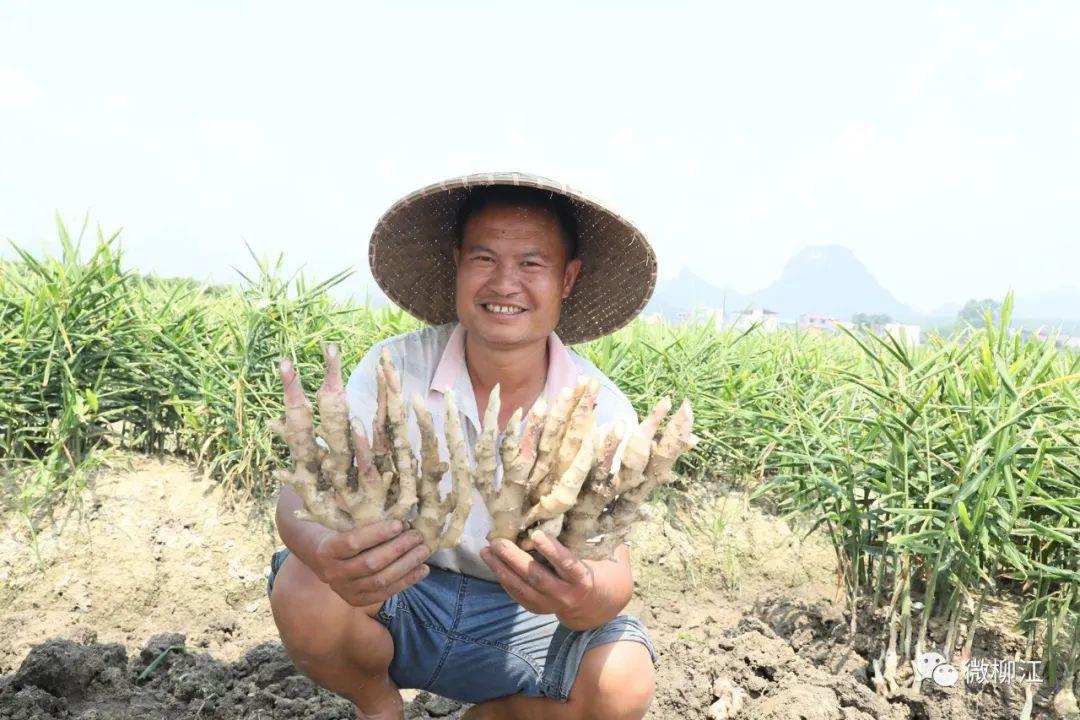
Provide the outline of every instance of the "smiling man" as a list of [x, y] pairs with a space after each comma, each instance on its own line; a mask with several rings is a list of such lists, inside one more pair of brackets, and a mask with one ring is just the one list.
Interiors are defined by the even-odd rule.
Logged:
[[[402, 718], [400, 688], [419, 688], [474, 704], [466, 719], [642, 718], [653, 693], [653, 648], [638, 620], [621, 614], [634, 588], [627, 545], [610, 561], [580, 561], [555, 539], [538, 532], [532, 539], [554, 571], [508, 541], [486, 542], [492, 520], [477, 492], [459, 546], [428, 555], [417, 533], [385, 521], [340, 534], [294, 517], [300, 499], [287, 487], [282, 490], [277, 516], [279, 532], [288, 550], [275, 554], [269, 586], [273, 611], [284, 645], [299, 669], [320, 684], [352, 700], [360, 718]], [[346, 389], [350, 415], [370, 429], [376, 403], [375, 366], [384, 347], [401, 370], [405, 397], [420, 394], [435, 418], [437, 434], [444, 435], [444, 394], [451, 389], [457, 394], [468, 449], [475, 445], [489, 392], [498, 383], [501, 395], [500, 428], [518, 406], [527, 409], [541, 396], [552, 406], [559, 392], [585, 374], [601, 381], [595, 416], [599, 425], [637, 422], [627, 398], [596, 367], [563, 345], [607, 335], [631, 320], [647, 302], [655, 283], [656, 260], [644, 236], [620, 216], [577, 192], [544, 179], [515, 173], [462, 177], [422, 189], [393, 205], [375, 227], [369, 252], [373, 275], [390, 298], [431, 326], [375, 344], [353, 371]], [[287, 394], [302, 392], [292, 368], [282, 367]], [[420, 433], [413, 417], [409, 430], [416, 448]], [[450, 491], [449, 473], [442, 480], [443, 493]]]

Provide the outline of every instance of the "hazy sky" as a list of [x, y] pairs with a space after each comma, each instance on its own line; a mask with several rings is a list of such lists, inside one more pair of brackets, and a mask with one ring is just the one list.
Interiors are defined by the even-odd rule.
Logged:
[[266, 3], [31, 2], [0, 0], [0, 236], [34, 249], [52, 237], [54, 210], [76, 225], [87, 211], [106, 232], [121, 228], [129, 264], [163, 274], [234, 280], [231, 264], [250, 270], [244, 239], [261, 253], [278, 253], [320, 277], [353, 265], [361, 271], [353, 287], [367, 281], [366, 243], [377, 216], [396, 198], [443, 177], [488, 170], [520, 170], [555, 177], [606, 201], [642, 226], [657, 249], [662, 277], [688, 266], [708, 280], [746, 292], [771, 283], [789, 257], [807, 244], [847, 245], [900, 300], [921, 308], [1014, 289], [1025, 294], [1080, 282], [1080, 3], [625, 3]]

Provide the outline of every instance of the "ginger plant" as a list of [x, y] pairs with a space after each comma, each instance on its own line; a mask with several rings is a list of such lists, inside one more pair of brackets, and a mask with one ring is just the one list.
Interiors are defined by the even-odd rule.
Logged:
[[[286, 377], [286, 412], [274, 425], [288, 445], [294, 462], [292, 470], [278, 472], [277, 479], [294, 487], [305, 507], [297, 515], [338, 531], [388, 518], [412, 522], [432, 551], [457, 545], [471, 508], [473, 486], [478, 490], [493, 520], [488, 539], [506, 538], [530, 550], [529, 533], [538, 528], [557, 538], [581, 559], [609, 559], [640, 517], [640, 508], [654, 489], [672, 479], [675, 460], [696, 444], [690, 403], [685, 400], [660, 433], [660, 425], [671, 410], [671, 401], [663, 397], [627, 437], [619, 466], [614, 470], [614, 457], [626, 430], [620, 423], [601, 436], [594, 423], [599, 381], [581, 377], [575, 387], [563, 389], [551, 411], [541, 397], [522, 419], [523, 408], [516, 409], [501, 435], [497, 424], [501, 408], [498, 384], [490, 394], [474, 452], [475, 468], [470, 461], [453, 392], [446, 393], [446, 444], [450, 463], [442, 461], [432, 416], [418, 395], [411, 402], [420, 433], [420, 462], [409, 443], [408, 416], [399, 374], [385, 350], [376, 369], [377, 405], [370, 444], [361, 423], [349, 422], [337, 346], [330, 344], [325, 351], [326, 375], [317, 396], [321, 423], [315, 432], [311, 407], [295, 374]], [[440, 480], [449, 469], [453, 488], [446, 498], [440, 497]], [[502, 483], [495, 483], [501, 462]]]

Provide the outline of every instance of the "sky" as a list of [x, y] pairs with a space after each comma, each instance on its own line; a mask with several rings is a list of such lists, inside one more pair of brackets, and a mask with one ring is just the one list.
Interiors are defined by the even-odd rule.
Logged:
[[603, 200], [642, 228], [656, 249], [662, 279], [688, 267], [712, 283], [745, 292], [769, 285], [792, 255], [809, 244], [845, 244], [900, 301], [924, 310], [970, 298], [1035, 293], [1080, 282], [1080, 3], [777, 3], [577, 2], [507, 3], [36, 2], [0, 0], [0, 252], [0, 258], [14, 255], [7, 239], [35, 252], [55, 246], [54, 213], [76, 228], [86, 215], [108, 235], [120, 229], [127, 264], [146, 272], [229, 282], [255, 267], [245, 245], [318, 279], [354, 267], [346, 288], [361, 298], [368, 282], [366, 244], [377, 218], [396, 199], [434, 181], [471, 172], [515, 170], [549, 176]]

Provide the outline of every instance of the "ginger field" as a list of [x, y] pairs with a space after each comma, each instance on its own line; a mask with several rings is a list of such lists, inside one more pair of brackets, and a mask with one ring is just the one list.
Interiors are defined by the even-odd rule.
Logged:
[[[836, 717], [1004, 717], [1065, 711], [1076, 687], [1080, 646], [1080, 356], [1008, 330], [1008, 302], [1001, 321], [914, 347], [869, 333], [821, 335], [637, 322], [611, 336], [575, 348], [615, 380], [642, 415], [664, 395], [692, 401], [698, 445], [676, 465], [681, 480], [657, 493], [658, 516], [639, 535], [638, 604], [664, 632], [665, 663], [653, 717], [703, 717], [727, 697], [726, 717], [750, 717], [787, 716], [782, 700], [838, 709]], [[62, 227], [62, 257], [31, 256], [0, 264], [0, 441], [7, 543], [0, 545], [6, 576], [28, 589], [50, 573], [49, 544], [71, 530], [56, 521], [92, 498], [121, 458], [168, 454], [232, 507], [264, 507], [277, 493], [271, 474], [285, 462], [287, 450], [268, 428], [283, 409], [276, 359], [289, 356], [303, 377], [321, 377], [323, 344], [338, 342], [350, 369], [375, 341], [418, 327], [403, 313], [344, 304], [327, 293], [346, 273], [316, 283], [282, 276], [280, 265], [264, 262], [237, 287], [202, 288], [188, 281], [143, 278], [125, 266], [117, 240], [100, 237], [81, 249]], [[746, 550], [728, 542], [734, 519], [715, 508], [717, 498], [731, 495], [746, 517], [798, 528], [790, 542], [821, 543], [811, 574], [816, 594], [783, 599], [737, 567]], [[1042, 682], [996, 698], [992, 713], [985, 695], [963, 692], [938, 706], [914, 690], [912, 662], [932, 650], [957, 664], [989, 655], [1039, 663]], [[30, 685], [18, 667], [37, 647], [70, 658], [96, 645], [41, 646], [59, 627], [38, 638], [8, 635], [0, 700]], [[238, 701], [212, 717], [316, 717], [299, 706], [291, 715], [259, 694], [261, 716]], [[824, 667], [852, 682], [790, 686], [782, 678], [815, 676]], [[779, 643], [771, 655], [775, 668], [745, 675], [763, 644]], [[0, 598], [5, 619], [35, 611], [10, 593]], [[246, 639], [273, 641], [272, 620], [263, 614], [257, 632]], [[42, 592], [38, 612], [71, 602], [71, 590], [62, 600]], [[146, 643], [153, 628], [138, 626], [119, 642]], [[133, 658], [110, 664], [120, 676], [150, 661]], [[219, 552], [219, 537], [188, 548], [195, 555]], [[198, 655], [172, 654], [161, 666], [181, 668]], [[680, 602], [696, 609], [677, 619], [664, 612]], [[691, 704], [681, 705], [670, 688], [681, 684]], [[740, 576], [756, 588], [752, 597], [735, 587]], [[731, 594], [751, 603], [732, 615]], [[790, 577], [800, 576], [801, 556], [794, 555]], [[705, 657], [712, 670], [695, 676]]]

